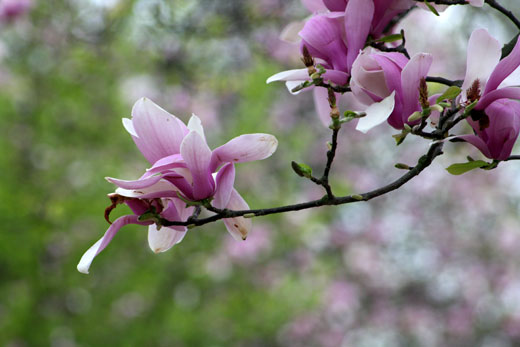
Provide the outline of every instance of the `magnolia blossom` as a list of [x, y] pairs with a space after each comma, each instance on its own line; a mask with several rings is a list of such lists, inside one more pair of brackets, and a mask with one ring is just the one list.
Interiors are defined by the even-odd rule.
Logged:
[[32, 0], [0, 0], [0, 18], [6, 20], [12, 20], [24, 14], [31, 8], [32, 4]]
[[[331, 12], [317, 13], [308, 20], [298, 34], [301, 39], [301, 47], [305, 46], [313, 57], [325, 68], [326, 72], [323, 76], [324, 80], [343, 85], [348, 82], [353, 62], [364, 47], [369, 35], [379, 37], [390, 21], [398, 14], [412, 6], [415, 2], [408, 0], [352, 0], [348, 1], [340, 0], [304, 1], [305, 6], [312, 11], [330, 10]], [[285, 81], [289, 90], [309, 79], [308, 69], [296, 69], [281, 72], [270, 77], [266, 82]], [[287, 32], [293, 32], [299, 25], [291, 25], [284, 36], [288, 36]], [[290, 41], [295, 41], [291, 37]]]
[[[87, 273], [91, 263], [96, 255], [103, 250], [122, 227], [128, 224], [149, 225], [148, 238], [150, 248], [155, 252], [164, 252], [183, 239], [187, 231], [186, 227], [178, 226], [165, 227], [157, 224], [153, 218], [142, 220], [137, 219], [147, 212], [152, 211], [168, 221], [185, 221], [193, 212], [193, 207], [186, 207], [186, 201], [210, 200], [213, 207], [221, 209], [244, 210], [250, 207], [233, 187], [235, 176], [234, 163], [265, 159], [273, 154], [277, 147], [277, 141], [274, 136], [266, 134], [248, 134], [237, 137], [212, 151], [208, 147], [200, 119], [193, 114], [187, 126], [181, 121], [158, 106], [144, 97], [133, 106], [132, 119], [123, 119], [123, 123], [144, 157], [153, 165], [137, 180], [123, 180], [112, 178], [106, 178], [118, 187], [113, 197], [127, 204], [135, 214], [118, 218], [110, 227], [102, 238], [85, 253], [77, 267], [80, 272]], [[235, 239], [245, 239], [252, 226], [250, 218], [237, 217], [224, 219], [225, 226]]]
[[359, 121], [357, 127], [359, 131], [365, 132], [387, 120], [390, 125], [397, 129], [402, 129], [408, 121], [409, 116], [416, 111], [421, 110], [421, 106], [419, 102], [419, 89], [421, 80], [425, 78], [432, 63], [432, 58], [431, 54], [421, 53], [417, 54], [410, 60], [400, 53], [386, 53], [367, 50], [359, 55], [353, 65], [352, 72], [351, 87], [358, 100], [369, 106], [367, 115]]
[[486, 125], [483, 127], [481, 122], [470, 119], [468, 120], [476, 135], [467, 135], [456, 137], [470, 143], [476, 147], [487, 157], [491, 159], [504, 160], [509, 157], [520, 132], [520, 103], [516, 101], [507, 99], [500, 99], [490, 104], [480, 116], [486, 118]]
[[488, 107], [493, 101], [504, 98], [511, 99], [520, 99], [520, 88], [514, 87], [520, 85], [520, 80], [517, 69], [520, 65], [520, 41], [518, 41], [509, 55], [505, 58], [500, 60], [502, 52], [501, 50], [502, 46], [498, 41], [490, 35], [486, 29], [476, 29], [472, 34], [468, 42], [467, 55], [467, 65], [465, 78], [462, 87], [463, 91], [462, 98], [463, 103], [468, 100], [472, 101], [479, 100], [475, 108], [477, 110], [482, 110]]

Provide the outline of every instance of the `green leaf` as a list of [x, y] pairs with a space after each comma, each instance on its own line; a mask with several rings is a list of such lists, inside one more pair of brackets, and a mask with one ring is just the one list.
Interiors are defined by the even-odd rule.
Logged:
[[400, 40], [404, 39], [403, 38], [402, 34], [398, 33], [400, 34], [392, 34], [375, 40], [375, 42], [380, 42], [387, 43], [394, 42]]
[[444, 100], [453, 100], [461, 93], [462, 89], [456, 86], [451, 86], [439, 97], [437, 98], [436, 103], [439, 103]]
[[476, 160], [478, 161], [472, 161], [465, 163], [461, 163], [453, 164], [447, 168], [446, 169], [450, 174], [455, 175], [461, 175], [467, 172], [475, 169], [484, 167], [489, 165], [490, 164], [486, 162], [481, 160]]
[[428, 8], [434, 15], [439, 16], [440, 16], [440, 15], [436, 9], [426, 0], [424, 0], [424, 2]]

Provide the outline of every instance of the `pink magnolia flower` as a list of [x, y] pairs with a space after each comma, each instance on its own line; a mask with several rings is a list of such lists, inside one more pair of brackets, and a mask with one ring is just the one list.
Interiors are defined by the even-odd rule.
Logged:
[[31, 8], [32, 4], [32, 0], [0, 0], [0, 18], [6, 20], [12, 20], [19, 17], [27, 12]]
[[[311, 11], [328, 9], [333, 12], [318, 13], [313, 16], [304, 24], [303, 28], [299, 33], [302, 48], [306, 46], [311, 55], [325, 68], [326, 72], [322, 77], [327, 81], [342, 85], [347, 83], [350, 75], [353, 62], [364, 47], [369, 35], [379, 37], [392, 18], [401, 12], [411, 7], [415, 2], [408, 0], [342, 0], [308, 1], [303, 3]], [[266, 83], [277, 81], [285, 81], [289, 90], [309, 79], [308, 69], [296, 69], [281, 72], [270, 77]]]
[[366, 50], [360, 54], [354, 63], [352, 69], [351, 88], [358, 100], [368, 106], [366, 112], [367, 116], [359, 120], [356, 130], [365, 132], [387, 120], [390, 125], [397, 129], [402, 129], [412, 113], [421, 110], [421, 106], [419, 102], [419, 88], [421, 79], [425, 78], [432, 63], [432, 55], [424, 53], [415, 54], [410, 60], [400, 53], [391, 53], [375, 52], [371, 50]]
[[[153, 166], [137, 180], [123, 180], [112, 178], [106, 178], [118, 187], [115, 192], [135, 213], [119, 218], [112, 224], [103, 237], [86, 252], [78, 265], [79, 272], [87, 273], [91, 263], [96, 255], [101, 252], [124, 225], [131, 224], [149, 225], [148, 239], [150, 247], [154, 252], [164, 252], [183, 239], [187, 231], [186, 227], [161, 227], [152, 220], [140, 221], [138, 217], [152, 209], [163, 218], [172, 221], [185, 221], [193, 213], [193, 207], [187, 207], [185, 201], [199, 201], [212, 198], [211, 204], [216, 208], [238, 210], [250, 209], [247, 203], [233, 187], [235, 176], [234, 163], [265, 159], [273, 154], [277, 147], [277, 141], [274, 136], [266, 134], [248, 134], [237, 137], [212, 151], [208, 147], [200, 119], [193, 114], [187, 126], [181, 121], [144, 97], [133, 106], [132, 119], [123, 119], [123, 124], [144, 156]], [[224, 219], [225, 226], [235, 239], [245, 239], [252, 226], [250, 218], [237, 217]]]
[[486, 29], [476, 29], [472, 34], [468, 42], [466, 75], [462, 87], [463, 92], [462, 97], [462, 101], [466, 101], [468, 97], [467, 93], [469, 88], [473, 88], [473, 94], [479, 95], [470, 95], [469, 98], [474, 100], [479, 99], [478, 103], [475, 107], [476, 110], [484, 110], [494, 101], [500, 99], [520, 99], [520, 88], [514, 86], [520, 86], [520, 79], [517, 73], [514, 73], [520, 65], [520, 39], [516, 44], [511, 53], [505, 58], [500, 61], [502, 45], [494, 38], [490, 35]]
[[516, 101], [507, 99], [500, 99], [490, 104], [484, 111], [485, 115], [490, 122], [485, 128], [481, 126], [480, 122], [471, 120], [469, 117], [468, 120], [476, 135], [464, 135], [456, 137], [470, 143], [476, 147], [487, 157], [491, 159], [504, 160], [509, 157], [520, 132], [520, 103]]

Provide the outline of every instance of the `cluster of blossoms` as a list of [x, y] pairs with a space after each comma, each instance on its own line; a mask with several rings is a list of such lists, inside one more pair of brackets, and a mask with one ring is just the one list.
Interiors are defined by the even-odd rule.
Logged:
[[[187, 125], [155, 104], [149, 99], [143, 98], [134, 105], [132, 112], [132, 119], [123, 119], [124, 126], [143, 155], [153, 165], [139, 179], [130, 181], [111, 178], [106, 178], [118, 187], [114, 194], [109, 195], [112, 202], [105, 215], [108, 221], [110, 212], [116, 205], [125, 203], [132, 210], [133, 214], [120, 217], [112, 223], [102, 238], [95, 243], [82, 257], [77, 267], [80, 272], [87, 273], [93, 260], [110, 242], [118, 231], [124, 226], [130, 224], [147, 225], [149, 246], [155, 252], [164, 252], [183, 239], [187, 231], [186, 226], [163, 226], [161, 221], [178, 222], [186, 221], [196, 210], [198, 206], [204, 205], [210, 208], [220, 209], [247, 210], [249, 206], [233, 187], [235, 178], [235, 163], [265, 159], [273, 154], [278, 144], [274, 136], [266, 134], [248, 134], [237, 137], [212, 151], [207, 144], [200, 119], [193, 114]], [[225, 227], [235, 239], [245, 239], [251, 228], [251, 220], [242, 217], [224, 219]]]
[[[449, 88], [442, 94], [429, 95], [427, 80], [433, 57], [430, 53], [419, 52], [410, 57], [404, 46], [404, 34], [393, 34], [394, 20], [416, 5], [435, 11], [444, 10], [443, 6], [407, 0], [301, 0], [313, 14], [305, 22], [293, 26], [284, 34], [289, 35], [296, 30], [306, 68], [280, 72], [266, 81], [284, 81], [292, 93], [313, 89], [318, 113], [322, 121], [337, 132], [344, 122], [357, 121], [356, 129], [364, 133], [385, 122], [402, 133], [395, 136], [399, 145], [409, 133], [441, 142], [448, 139], [468, 142], [478, 148], [492, 163], [481, 162], [480, 167], [491, 169], [509, 157], [520, 132], [520, 83], [515, 72], [520, 65], [520, 40], [503, 60], [501, 44], [484, 29], [474, 30], [468, 42], [466, 75], [463, 81], [448, 81]], [[249, 208], [247, 204], [233, 187], [235, 178], [235, 163], [266, 159], [276, 150], [277, 141], [272, 135], [254, 134], [242, 135], [213, 150], [208, 147], [200, 119], [193, 115], [187, 125], [147, 99], [141, 99], [134, 106], [131, 119], [124, 119], [123, 124], [151, 166], [138, 180], [107, 179], [118, 187], [110, 196], [112, 203], [104, 215], [109, 222], [110, 212], [119, 204], [126, 204], [134, 213], [116, 219], [101, 239], [86, 252], [78, 265], [78, 270], [87, 274], [91, 263], [125, 224], [147, 225], [149, 245], [154, 252], [164, 252], [182, 240], [192, 220], [196, 220], [202, 207], [217, 214], [227, 210], [242, 211], [239, 215], [221, 214], [226, 227], [235, 239], [245, 239], [251, 227], [251, 222], [245, 214]], [[328, 202], [334, 198], [328, 182], [328, 174], [334, 155], [332, 148], [324, 178], [316, 179], [304, 166], [292, 166], [298, 174], [309, 178], [326, 188]], [[355, 111], [347, 111], [342, 118], [335, 99], [346, 92], [351, 94]], [[466, 120], [474, 134], [454, 136], [448, 132], [461, 120]], [[403, 44], [386, 46], [392, 36], [403, 40]], [[483, 7], [484, 0], [469, 0], [468, 5]], [[353, 200], [365, 200], [362, 195], [352, 195]]]
[[[433, 59], [431, 54], [419, 52], [409, 58], [406, 50], [393, 47], [392, 51], [382, 51], [366, 45], [379, 42], [382, 37], [391, 33], [392, 19], [418, 3], [408, 0], [303, 0], [304, 5], [314, 14], [304, 22], [298, 33], [301, 48], [306, 68], [281, 72], [269, 78], [266, 82], [285, 81], [289, 90], [297, 93], [306, 88], [314, 90], [318, 113], [326, 125], [330, 124], [328, 101], [322, 97], [324, 87], [344, 86], [354, 97], [356, 111], [360, 111], [364, 117], [359, 120], [356, 129], [365, 132], [385, 121], [393, 128], [406, 131], [429, 118], [434, 126], [447, 105], [437, 105], [440, 94], [428, 96], [426, 80]], [[520, 47], [518, 43], [507, 57], [501, 60], [501, 44], [484, 29], [473, 31], [468, 46], [466, 75], [456, 102], [460, 112], [466, 112], [468, 122], [474, 130], [474, 134], [456, 137], [475, 145], [488, 159], [503, 160], [509, 156], [520, 131], [519, 103], [510, 99], [520, 99], [520, 89], [511, 86], [520, 85], [520, 81], [513, 73], [520, 64]], [[482, 7], [485, 1], [468, 1], [471, 6]], [[447, 6], [431, 4], [438, 10], [442, 10]]]

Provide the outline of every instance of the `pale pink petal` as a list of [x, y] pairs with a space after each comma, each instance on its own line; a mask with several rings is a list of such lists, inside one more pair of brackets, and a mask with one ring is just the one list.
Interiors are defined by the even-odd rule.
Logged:
[[484, 0], [469, 0], [469, 4], [476, 7], [482, 7], [484, 4]]
[[372, 104], [365, 110], [366, 116], [359, 119], [356, 129], [361, 132], [365, 133], [374, 127], [386, 121], [392, 113], [394, 109], [395, 103], [395, 91], [387, 97], [380, 102]]
[[316, 111], [322, 123], [328, 128], [331, 123], [330, 112], [331, 110], [328, 99], [328, 90], [325, 88], [314, 88], [313, 93], [314, 103]]
[[473, 32], [468, 42], [467, 55], [467, 65], [465, 78], [462, 87], [463, 93], [478, 79], [483, 90], [488, 80], [488, 79], [500, 60], [501, 54], [501, 46], [499, 42], [489, 34], [486, 29], [478, 29]]
[[297, 80], [295, 81], [288, 81], [285, 83], [288, 90], [292, 95], [296, 95], [300, 94], [303, 90], [304, 89], [294, 92], [293, 93], [293, 89], [299, 86], [306, 81], [302, 80]]
[[171, 155], [179, 153], [180, 147], [182, 140], [188, 131], [186, 126], [177, 118], [164, 110], [147, 98], [142, 98], [136, 102], [132, 110], [132, 118], [133, 130], [126, 121], [125, 128], [130, 132], [134, 132], [138, 135], [133, 137], [134, 141], [146, 159], [153, 163], [162, 158]]
[[326, 11], [327, 9], [323, 3], [323, 1], [321, 0], [302, 0], [303, 5], [311, 12], [317, 12]]
[[168, 250], [176, 244], [182, 241], [184, 237], [187, 233], [187, 231], [181, 231], [168, 227], [162, 227], [161, 229], [157, 229], [157, 225], [153, 224], [149, 226], [148, 235], [148, 241], [150, 249], [155, 253], [159, 253], [164, 252]]
[[117, 188], [115, 193], [125, 197], [138, 198], [145, 198], [150, 196], [153, 194], [161, 192], [161, 197], [166, 197], [165, 192], [171, 192], [170, 197], [177, 196], [176, 192], [180, 190], [169, 182], [165, 180], [161, 180], [153, 185], [145, 188], [137, 189], [136, 190], [132, 189]]
[[[153, 252], [158, 253], [166, 251], [183, 239], [187, 232], [187, 228], [182, 226], [163, 227], [159, 229], [153, 224], [149, 226], [148, 235], [148, 241], [150, 248]], [[181, 221], [181, 217], [172, 201], [170, 201], [166, 209], [161, 213], [162, 217], [170, 221]]]
[[266, 82], [267, 84], [278, 81], [300, 81], [309, 79], [308, 68], [303, 68], [305, 69], [296, 69], [284, 71], [278, 73], [268, 78]]
[[77, 266], [78, 271], [85, 274], [89, 274], [89, 269], [92, 262], [97, 255], [106, 248], [106, 247], [111, 241], [117, 232], [124, 226], [130, 224], [134, 224], [147, 225], [151, 222], [138, 222], [138, 216], [134, 215], [127, 215], [119, 218], [112, 224], [110, 226], [101, 239], [99, 240], [84, 253]]
[[278, 143], [277, 139], [272, 135], [260, 133], [254, 134], [247, 134], [236, 137], [225, 144], [217, 148], [213, 151], [211, 163], [211, 171], [213, 172], [223, 163], [230, 162], [234, 163], [241, 162], [247, 162], [265, 159], [271, 156], [276, 151]]
[[290, 43], [299, 43], [301, 40], [300, 36], [297, 34], [301, 31], [305, 24], [305, 21], [298, 21], [296, 22], [292, 22], [287, 25], [282, 31], [280, 35], [280, 39], [283, 41]]
[[216, 190], [212, 204], [215, 207], [221, 209], [225, 207], [228, 203], [232, 192], [235, 178], [235, 169], [233, 163], [228, 163], [220, 169], [217, 175], [216, 180]]
[[191, 131], [184, 139], [181, 145], [180, 151], [192, 175], [193, 181], [193, 195], [194, 199], [199, 200], [207, 198], [213, 195], [215, 186], [209, 167], [212, 156], [212, 153], [205, 141], [198, 132]]
[[[227, 229], [232, 236], [237, 240], [245, 240], [249, 232], [252, 228], [252, 223], [251, 219], [247, 218], [239, 217], [229, 218], [223, 220]], [[232, 210], [248, 210], [249, 208], [248, 204], [245, 201], [235, 189], [233, 189], [231, 195], [229, 202], [226, 208]]]
[[206, 140], [202, 123], [199, 117], [198, 117], [194, 114], [192, 114], [192, 116], [189, 121], [187, 127], [189, 130], [190, 131], [195, 131], [205, 140]]

